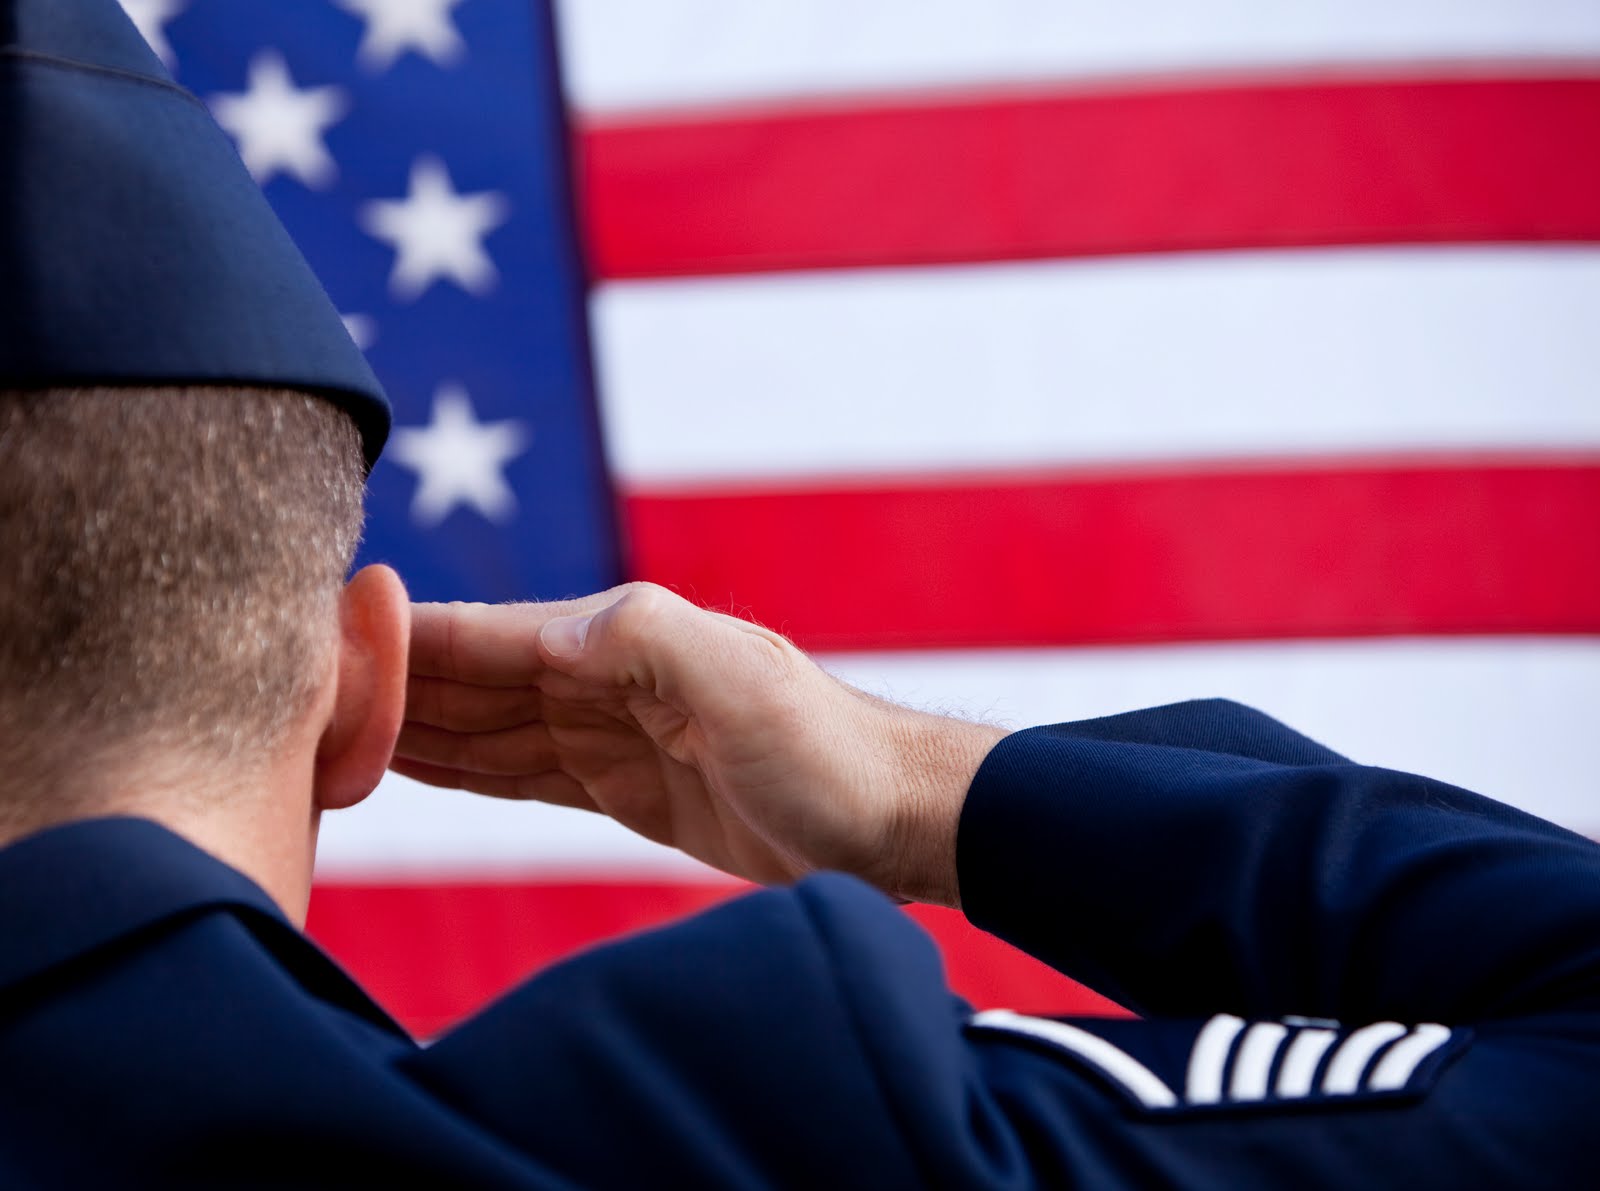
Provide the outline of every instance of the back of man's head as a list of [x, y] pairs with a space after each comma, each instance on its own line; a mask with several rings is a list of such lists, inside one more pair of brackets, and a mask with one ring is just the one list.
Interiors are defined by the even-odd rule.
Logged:
[[337, 635], [339, 593], [359, 536], [365, 468], [360, 434], [349, 416], [320, 398], [289, 391], [192, 387], [0, 392], [0, 632], [0, 814], [13, 823], [71, 815], [75, 773], [113, 773], [146, 757], [196, 768], [244, 765], [270, 754], [324, 680]]
[[320, 813], [359, 802], [379, 782], [403, 718], [409, 605], [395, 573], [373, 567], [340, 589], [359, 533], [362, 484], [391, 427], [388, 400], [337, 311], [205, 105], [178, 86], [115, 0], [7, 0], [0, 26], [0, 172], [7, 181], [0, 218], [0, 686], [0, 845], [36, 827], [94, 815], [137, 814], [163, 823], [255, 878], [292, 914], [303, 913]]

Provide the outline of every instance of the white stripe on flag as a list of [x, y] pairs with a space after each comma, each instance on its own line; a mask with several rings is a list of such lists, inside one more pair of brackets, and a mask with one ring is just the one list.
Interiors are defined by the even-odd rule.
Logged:
[[1600, 347], [1588, 316], [1600, 303], [1600, 249], [1494, 248], [1325, 249], [835, 272], [610, 284], [593, 301], [604, 420], [612, 464], [625, 486], [739, 478], [1231, 457], [1281, 458], [1297, 454], [1600, 446], [1600, 402], [1593, 397]]
[[[1600, 640], [1589, 638], [1438, 638], [1056, 649], [880, 653], [823, 656], [826, 667], [855, 685], [917, 707], [968, 714], [1018, 727], [1094, 717], [1193, 697], [1226, 696], [1258, 707], [1358, 761], [1437, 776], [1594, 835], [1600, 826], [1593, 804], [1593, 776], [1600, 764], [1591, 710], [1600, 704]], [[586, 875], [596, 880], [706, 875], [709, 871], [680, 854], [639, 838], [596, 814], [436, 790], [389, 775], [373, 798], [353, 809], [324, 817], [318, 876], [368, 879], [425, 874], [491, 877], [496, 874]]]
[[1356, 761], [1432, 776], [1483, 793], [1588, 834], [1600, 834], [1600, 812], [1595, 807], [1594, 774], [1600, 771], [1600, 739], [1593, 729], [1593, 709], [1600, 706], [1600, 638], [1472, 638], [1436, 638], [1265, 642], [1171, 646], [832, 655], [824, 659], [830, 670], [863, 689], [922, 708], [962, 713], [1016, 727], [1088, 718], [1192, 698], [1227, 697], [1259, 708]]
[[933, 0], [761, 0], [559, 0], [558, 9], [568, 93], [578, 108], [596, 111], [893, 89], [1014, 83], [1018, 80], [1129, 73], [1422, 61], [1576, 57], [1600, 53], [1600, 7], [1588, 0], [1351, 0], [1338, 4], [1286, 4], [1276, 0], [1161, 0], [1131, 5], [1092, 0]]
[[675, 850], [644, 839], [599, 814], [546, 805], [491, 798], [431, 787], [391, 773], [386, 775], [373, 795], [357, 807], [323, 817], [316, 872], [319, 880], [374, 881], [458, 880], [485, 881], [531, 879], [615, 882], [714, 879], [721, 875]]

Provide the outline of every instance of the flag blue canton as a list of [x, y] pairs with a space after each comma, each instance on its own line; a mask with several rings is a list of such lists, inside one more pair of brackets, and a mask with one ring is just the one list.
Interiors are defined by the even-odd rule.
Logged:
[[418, 599], [550, 598], [597, 590], [620, 578], [614, 511], [599, 435], [585, 321], [585, 288], [567, 177], [567, 139], [550, 11], [540, 0], [279, 0], [126, 0], [126, 6], [183, 84], [209, 104], [361, 343], [395, 405], [395, 432], [369, 483], [369, 523], [361, 560], [394, 564]]

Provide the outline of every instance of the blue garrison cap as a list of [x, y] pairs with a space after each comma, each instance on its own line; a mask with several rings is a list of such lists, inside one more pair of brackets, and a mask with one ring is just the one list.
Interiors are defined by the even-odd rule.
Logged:
[[288, 388], [320, 394], [347, 411], [359, 426], [369, 464], [375, 460], [390, 430], [390, 408], [376, 379], [326, 294], [202, 102], [175, 84], [115, 0], [0, 0], [0, 389], [30, 389], [68, 385], [221, 384]]

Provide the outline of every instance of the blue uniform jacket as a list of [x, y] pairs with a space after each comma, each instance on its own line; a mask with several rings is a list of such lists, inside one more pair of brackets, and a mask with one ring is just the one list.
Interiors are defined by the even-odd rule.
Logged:
[[0, 1187], [993, 1187], [1194, 1188], [1571, 1187], [1591, 1185], [1593, 1112], [1600, 1101], [1600, 847], [1489, 800], [1419, 777], [1356, 765], [1251, 710], [1213, 701], [1022, 732], [997, 745], [975, 780], [960, 823], [959, 875], [967, 912], [975, 922], [1142, 1012], [1143, 1020], [1053, 1020], [971, 1010], [947, 992], [933, 945], [881, 895], [838, 875], [750, 895], [678, 925], [587, 953], [531, 980], [435, 1044], [420, 1048], [287, 921], [252, 882], [150, 822], [111, 818], [51, 829], [0, 854]]

